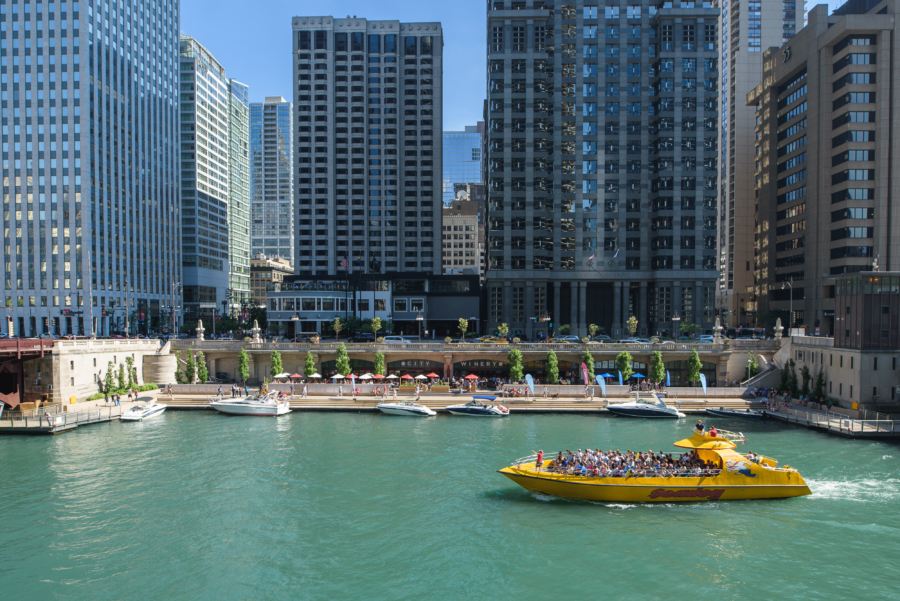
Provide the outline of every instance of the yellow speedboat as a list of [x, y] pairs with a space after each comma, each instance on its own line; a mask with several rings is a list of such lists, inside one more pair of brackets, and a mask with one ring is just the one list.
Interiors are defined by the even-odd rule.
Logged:
[[711, 463], [715, 469], [687, 475], [646, 476], [643, 472], [630, 470], [623, 475], [577, 475], [553, 468], [553, 461], [545, 459], [538, 470], [535, 454], [498, 471], [528, 490], [566, 498], [605, 502], [656, 502], [786, 498], [808, 495], [812, 493], [799, 473], [788, 465], [778, 467], [776, 460], [758, 455], [752, 459], [735, 451], [735, 442], [743, 442], [743, 435], [720, 431], [716, 437], [695, 432], [692, 437], [676, 442], [674, 446], [691, 450], [701, 461]]

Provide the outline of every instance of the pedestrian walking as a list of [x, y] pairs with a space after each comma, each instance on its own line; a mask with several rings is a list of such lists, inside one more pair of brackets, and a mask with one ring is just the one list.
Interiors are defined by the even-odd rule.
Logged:
[[291, 397], [295, 396], [294, 395], [294, 385], [295, 384], [291, 383], [290, 388]]
[[396, 388], [392, 387], [392, 398], [395, 402], [397, 399], [397, 393]]
[[307, 386], [308, 385], [304, 384], [302, 392], [302, 397], [305, 398], [307, 397]]
[[223, 397], [223, 391], [221, 386], [218, 387], [217, 397]]
[[543, 389], [543, 396], [546, 400], [548, 394], [548, 390], [547, 386], [544, 386]]
[[104, 394], [105, 405], [109, 406], [110, 400], [108, 391], [105, 391]]
[[339, 391], [338, 389], [339, 397], [342, 397], [342, 385], [339, 385]]

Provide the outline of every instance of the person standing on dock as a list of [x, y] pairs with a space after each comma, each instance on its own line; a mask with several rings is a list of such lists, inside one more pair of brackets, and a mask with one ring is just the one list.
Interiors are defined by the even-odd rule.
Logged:
[[307, 384], [304, 383], [303, 389], [302, 392], [302, 397], [305, 398], [307, 397]]
[[217, 397], [223, 397], [223, 391], [221, 386], [219, 386], [218, 389], [217, 393]]
[[342, 397], [342, 385], [339, 385], [338, 396], [341, 397]]
[[293, 381], [290, 386], [290, 391], [292, 399], [294, 396], [294, 386]]
[[110, 400], [108, 391], [104, 391], [104, 395], [105, 405], [109, 406]]

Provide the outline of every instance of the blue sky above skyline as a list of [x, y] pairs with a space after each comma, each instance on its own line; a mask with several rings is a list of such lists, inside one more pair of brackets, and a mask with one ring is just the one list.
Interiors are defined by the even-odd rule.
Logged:
[[[279, 0], [264, 0], [249, 7], [247, 2], [232, 0], [182, 0], [181, 33], [192, 35], [212, 53], [225, 68], [228, 75], [248, 85], [252, 102], [262, 102], [266, 96], [283, 96], [290, 101], [292, 96], [291, 19], [295, 16], [330, 16], [341, 18], [351, 15], [371, 20], [394, 19], [410, 22], [441, 22], [444, 35], [444, 131], [462, 130], [465, 125], [472, 125], [482, 118], [485, 89], [485, 0], [459, 0], [446, 4], [432, 0], [380, 0], [376, 2], [357, 0], [302, 2]], [[832, 10], [844, 2], [831, 0], [827, 3]], [[810, 8], [816, 4], [807, 3], [806, 7]]]

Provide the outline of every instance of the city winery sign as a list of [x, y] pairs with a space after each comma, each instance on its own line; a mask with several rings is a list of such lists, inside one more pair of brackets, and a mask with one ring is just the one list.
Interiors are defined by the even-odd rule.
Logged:
[[414, 360], [401, 360], [390, 362], [387, 365], [388, 369], [394, 370], [413, 369], [443, 369], [443, 363], [429, 360]]
[[490, 369], [501, 369], [507, 367], [507, 363], [502, 361], [486, 360], [469, 360], [455, 363], [454, 367], [465, 369], [473, 368]]

